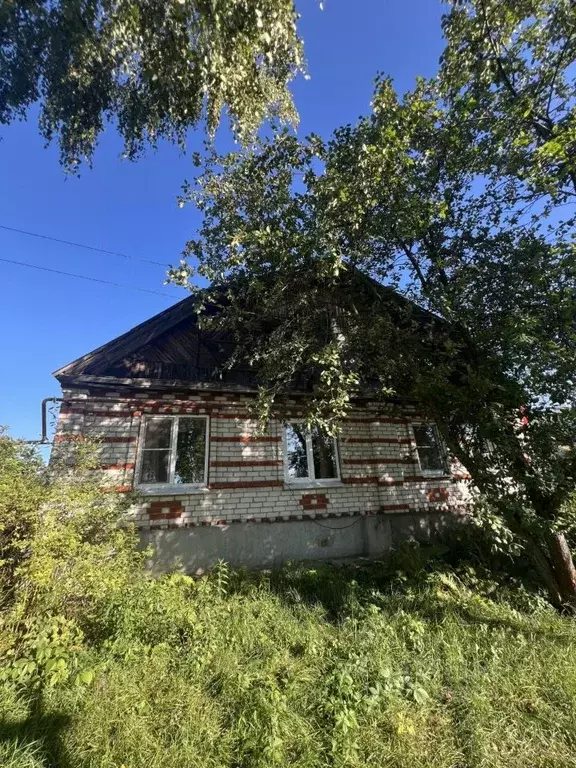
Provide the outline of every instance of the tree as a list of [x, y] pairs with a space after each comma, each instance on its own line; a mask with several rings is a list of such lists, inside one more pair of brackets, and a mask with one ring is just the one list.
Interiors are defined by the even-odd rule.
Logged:
[[556, 205], [576, 201], [576, 136], [574, 116], [576, 94], [573, 64], [576, 57], [576, 5], [570, 0], [451, 0], [452, 9], [442, 20], [447, 45], [442, 57], [439, 81], [443, 95], [458, 118], [473, 129], [479, 142], [480, 168], [487, 172], [510, 174], [525, 183], [527, 203], [540, 199]]
[[216, 131], [223, 108], [227, 109], [235, 135], [243, 140], [252, 135], [265, 118], [273, 117], [294, 122], [296, 115], [288, 88], [289, 81], [302, 69], [302, 51], [296, 28], [297, 18], [292, 0], [59, 0], [8, 0], [0, 5], [0, 124], [24, 117], [34, 103], [40, 102], [40, 132], [47, 141], [58, 137], [62, 166], [75, 171], [83, 160], [91, 160], [99, 136], [108, 121], [115, 121], [130, 159], [138, 157], [148, 143], [153, 146], [162, 138], [184, 145], [187, 131], [205, 119], [210, 135]]
[[[279, 406], [296, 379], [303, 375], [313, 382], [308, 419], [330, 430], [349, 409], [350, 399], [368, 386], [376, 399], [399, 393], [422, 402], [436, 421], [452, 453], [465, 465], [505, 529], [523, 542], [556, 605], [576, 607], [576, 575], [561, 528], [563, 504], [573, 490], [576, 465], [573, 373], [576, 362], [576, 273], [571, 245], [525, 217], [519, 201], [526, 191], [525, 182], [503, 171], [489, 175], [479, 171], [486, 149], [475, 128], [441, 100], [437, 82], [421, 82], [400, 100], [387, 78], [378, 80], [371, 115], [336, 131], [326, 144], [314, 135], [302, 144], [286, 133], [264, 142], [252, 153], [210, 159], [197, 187], [184, 191], [205, 213], [199, 237], [189, 242], [184, 261], [171, 275], [182, 283], [197, 273], [220, 285], [227, 279], [231, 287], [219, 323], [235, 332], [239, 353], [255, 366], [266, 385], [262, 390], [261, 414]], [[390, 288], [399, 287], [425, 309], [399, 298]]]

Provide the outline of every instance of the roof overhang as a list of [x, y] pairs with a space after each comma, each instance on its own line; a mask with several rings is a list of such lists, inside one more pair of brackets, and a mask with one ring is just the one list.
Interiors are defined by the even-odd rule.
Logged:
[[149, 343], [170, 328], [188, 318], [196, 323], [197, 317], [196, 301], [194, 297], [190, 296], [131, 329], [120, 336], [60, 368], [52, 373], [60, 382], [66, 377], [83, 375], [89, 370], [102, 364], [113, 364], [142, 346]]

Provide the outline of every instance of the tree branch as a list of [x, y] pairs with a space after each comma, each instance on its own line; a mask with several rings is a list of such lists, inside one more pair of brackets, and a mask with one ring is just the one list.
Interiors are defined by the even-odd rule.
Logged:
[[518, 99], [518, 93], [516, 88], [505, 69], [500, 56], [496, 49], [488, 19], [485, 6], [483, 0], [479, 3], [484, 23], [485, 31], [490, 47], [495, 58], [495, 62], [497, 66], [500, 75], [504, 84], [514, 98]]
[[402, 238], [397, 238], [400, 246], [404, 252], [421, 283], [424, 293], [428, 295], [428, 282], [416, 257], [409, 246], [405, 242]]

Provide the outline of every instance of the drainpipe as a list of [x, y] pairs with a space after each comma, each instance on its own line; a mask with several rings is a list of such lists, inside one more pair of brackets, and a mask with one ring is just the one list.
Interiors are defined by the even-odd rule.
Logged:
[[78, 398], [46, 397], [41, 401], [41, 440], [27, 440], [22, 442], [27, 444], [46, 445], [51, 443], [47, 435], [48, 428], [47, 423], [47, 404], [51, 402], [54, 403], [72, 403], [77, 402], [85, 404], [88, 402], [105, 402], [110, 403], [110, 398], [102, 397]]
[[41, 440], [26, 440], [25, 443], [30, 444], [45, 445], [50, 443], [47, 434], [47, 404], [50, 402], [63, 402], [67, 399], [56, 397], [47, 397], [42, 400], [41, 407]]

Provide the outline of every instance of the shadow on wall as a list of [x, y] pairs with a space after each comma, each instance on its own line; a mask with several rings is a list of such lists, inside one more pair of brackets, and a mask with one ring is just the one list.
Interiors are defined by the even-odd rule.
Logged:
[[143, 546], [151, 545], [154, 551], [148, 567], [154, 572], [165, 572], [176, 568], [189, 573], [195, 573], [209, 568], [222, 559], [234, 566], [245, 566], [249, 568], [276, 568], [287, 561], [324, 560], [335, 560], [354, 557], [379, 557], [393, 546], [407, 540], [426, 541], [443, 530], [454, 518], [445, 514], [415, 514], [360, 516], [351, 518], [261, 523], [250, 522], [189, 528], [141, 531]]

